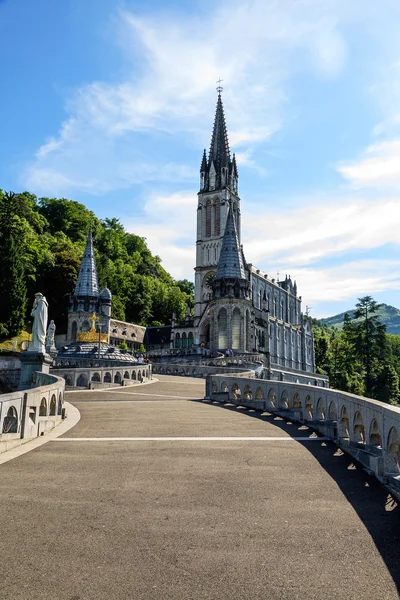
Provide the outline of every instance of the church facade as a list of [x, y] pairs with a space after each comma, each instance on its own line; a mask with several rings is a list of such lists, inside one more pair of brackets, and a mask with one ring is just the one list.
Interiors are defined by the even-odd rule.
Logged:
[[314, 346], [312, 330], [309, 321], [303, 317], [301, 310], [301, 298], [298, 294], [296, 282], [291, 280], [290, 276], [281, 281], [272, 278], [246, 261], [241, 240], [241, 202], [238, 191], [238, 170], [234, 153], [231, 157], [221, 94], [219, 90], [214, 124], [209, 154], [204, 150], [200, 170], [200, 189], [198, 193], [197, 218], [194, 314], [188, 314], [184, 321], [172, 322], [171, 347], [184, 349], [199, 345], [209, 348], [211, 352], [231, 350], [237, 353], [259, 353], [265, 355], [265, 362], [271, 367], [296, 370], [311, 373], [315, 372]]

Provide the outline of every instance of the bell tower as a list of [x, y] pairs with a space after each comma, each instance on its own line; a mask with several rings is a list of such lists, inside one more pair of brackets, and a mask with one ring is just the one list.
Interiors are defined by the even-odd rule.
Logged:
[[[195, 284], [195, 305], [194, 310], [195, 324], [199, 325], [207, 305], [213, 294], [213, 279], [216, 273], [230, 205], [235, 220], [238, 239], [240, 245], [240, 199], [238, 195], [238, 172], [235, 155], [231, 156], [221, 94], [222, 86], [217, 88], [218, 97], [209, 154], [204, 149], [200, 170], [200, 189], [198, 193], [196, 249]], [[204, 336], [200, 330], [198, 342], [204, 340]]]

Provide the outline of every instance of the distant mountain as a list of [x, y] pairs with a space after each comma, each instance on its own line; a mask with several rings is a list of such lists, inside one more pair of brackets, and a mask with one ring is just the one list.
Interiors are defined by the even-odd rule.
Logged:
[[[400, 310], [392, 306], [386, 304], [382, 304], [381, 309], [376, 314], [380, 315], [381, 321], [387, 326], [387, 333], [398, 335], [400, 335]], [[343, 327], [344, 316], [344, 312], [337, 315], [330, 317], [317, 320], [322, 324], [326, 324], [328, 327], [332, 327], [341, 330]], [[354, 310], [349, 310], [348, 313], [352, 318]]]

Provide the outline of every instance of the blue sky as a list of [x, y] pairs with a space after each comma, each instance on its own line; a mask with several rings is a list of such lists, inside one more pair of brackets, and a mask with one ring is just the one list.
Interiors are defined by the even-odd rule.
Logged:
[[328, 316], [352, 307], [358, 297], [368, 294], [400, 308], [400, 41], [400, 2], [396, 0], [302, 0], [194, 1], [34, 0], [0, 0], [0, 69], [1, 85], [0, 187], [7, 190], [28, 190], [38, 196], [67, 197], [84, 203], [101, 218], [117, 216], [128, 230], [146, 237], [151, 250], [162, 258], [163, 264], [176, 278], [194, 278], [196, 206], [202, 150], [209, 147], [216, 102], [216, 79], [223, 77], [223, 99], [231, 149], [236, 151], [239, 164], [239, 189], [242, 202], [242, 234], [246, 259], [272, 276], [289, 274], [297, 280], [299, 292], [315, 317]]

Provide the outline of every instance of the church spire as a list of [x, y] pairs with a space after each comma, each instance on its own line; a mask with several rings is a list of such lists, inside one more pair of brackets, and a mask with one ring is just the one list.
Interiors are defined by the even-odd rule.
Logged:
[[90, 230], [87, 239], [84, 255], [82, 261], [74, 294], [74, 296], [82, 296], [97, 297], [99, 293], [93, 244], [91, 228]]
[[221, 95], [222, 89], [219, 85], [217, 89], [218, 93], [217, 103], [208, 159], [205, 150], [203, 154], [200, 170], [200, 191], [207, 191], [220, 190], [229, 187], [237, 194], [237, 185], [238, 175], [235, 157], [231, 160], [227, 129]]
[[245, 280], [247, 279], [242, 250], [239, 244], [234, 212], [231, 204], [228, 213], [224, 235], [222, 243], [218, 265], [215, 277], [215, 280], [220, 279], [228, 279]]
[[213, 160], [214, 166], [217, 172], [219, 171], [221, 167], [227, 167], [230, 163], [230, 152], [227, 131], [222, 101], [220, 91], [218, 95], [214, 126], [211, 140], [209, 156], [209, 165]]

